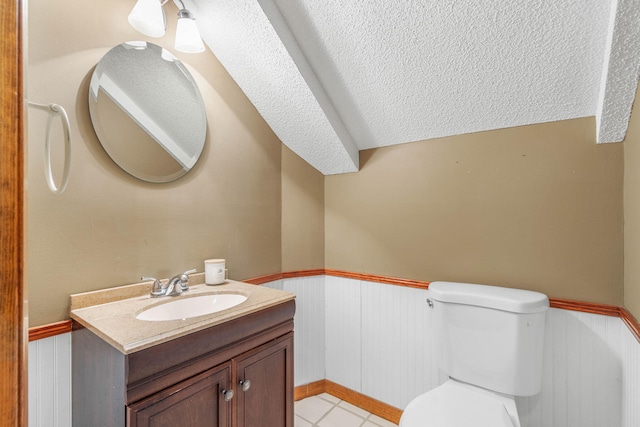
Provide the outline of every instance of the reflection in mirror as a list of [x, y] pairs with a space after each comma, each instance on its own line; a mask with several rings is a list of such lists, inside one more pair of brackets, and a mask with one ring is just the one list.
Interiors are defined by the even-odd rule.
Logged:
[[168, 51], [157, 45], [146, 42], [127, 42], [113, 48], [103, 57], [94, 70], [89, 89], [89, 106], [92, 123], [99, 140], [107, 153], [117, 165], [130, 174], [145, 181], [158, 183], [172, 181], [186, 174], [196, 163], [203, 149], [206, 137], [206, 114], [203, 101], [194, 79], [182, 63]]

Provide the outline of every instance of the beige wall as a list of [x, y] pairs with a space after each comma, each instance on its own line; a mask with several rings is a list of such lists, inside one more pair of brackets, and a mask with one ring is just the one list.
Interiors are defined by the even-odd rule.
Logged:
[[[625, 161], [624, 170], [624, 205], [625, 225], [624, 233], [625, 240], [624, 251], [624, 305], [633, 314], [635, 318], [640, 320], [640, 111], [636, 108], [632, 114], [626, 138], [623, 144]], [[639, 98], [640, 90], [636, 94], [636, 105]]]
[[282, 272], [317, 269], [324, 269], [324, 176], [312, 167], [288, 148], [283, 146], [282, 155]]
[[482, 283], [538, 290], [554, 297], [620, 305], [623, 301], [623, 230], [622, 195], [623, 160], [621, 144], [595, 145], [595, 120], [587, 118], [444, 138], [361, 152], [359, 173], [327, 177], [325, 183], [326, 268], [430, 281], [440, 280]]
[[[536, 289], [555, 297], [615, 304], [624, 304], [640, 318], [640, 271], [631, 260], [640, 249], [640, 230], [634, 231], [640, 197], [633, 165], [640, 165], [640, 133], [635, 119], [626, 144], [626, 265], [623, 285], [623, 234], [622, 211], [623, 158], [621, 144], [595, 145], [594, 119], [581, 119], [432, 140], [361, 152], [361, 172], [324, 178], [282, 144], [212, 54], [178, 55], [190, 68], [206, 100], [209, 128], [204, 155], [191, 173], [172, 184], [149, 185], [126, 175], [106, 156], [95, 137], [88, 114], [87, 86], [93, 68], [110, 47], [126, 40], [145, 39], [125, 21], [131, 6], [128, 2], [66, 0], [60, 1], [30, 0], [28, 35], [27, 96], [30, 101], [61, 103], [70, 113], [73, 143], [71, 182], [64, 195], [49, 194], [42, 173], [42, 144], [46, 114], [31, 109], [28, 114], [27, 266], [30, 324], [34, 326], [68, 318], [68, 294], [135, 282], [142, 275], [165, 277], [191, 267], [201, 271], [203, 258], [226, 257], [232, 278], [241, 279], [283, 271], [328, 268], [422, 280], [457, 280]], [[175, 15], [169, 13], [169, 32], [164, 38], [150, 40], [171, 50]]]
[[[281, 143], [234, 82], [210, 52], [197, 55], [177, 55], [188, 65], [200, 88], [206, 103], [209, 129], [206, 146], [199, 162], [189, 174], [173, 183], [157, 185], [141, 182], [121, 171], [107, 156], [100, 146], [90, 123], [87, 100], [89, 79], [94, 66], [110, 48], [124, 41], [145, 39], [128, 25], [127, 16], [134, 3], [103, 0], [30, 0], [29, 5], [27, 83], [26, 93], [29, 100], [43, 103], [54, 102], [63, 105], [70, 115], [73, 147], [70, 182], [65, 194], [55, 196], [47, 190], [43, 174], [42, 157], [46, 113], [31, 108], [28, 113], [27, 267], [30, 324], [34, 326], [68, 318], [68, 297], [73, 293], [137, 282], [142, 275], [166, 277], [191, 268], [203, 269], [203, 260], [212, 257], [226, 258], [231, 278], [240, 279], [281, 272]], [[169, 31], [164, 38], [149, 40], [174, 52], [171, 38], [175, 31], [174, 5], [169, 1]]]

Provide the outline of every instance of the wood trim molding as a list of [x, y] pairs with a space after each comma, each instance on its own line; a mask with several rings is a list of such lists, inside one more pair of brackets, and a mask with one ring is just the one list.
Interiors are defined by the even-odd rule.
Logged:
[[283, 278], [289, 278], [308, 277], [321, 275], [325, 275], [327, 270], [323, 269], [314, 269], [312, 270], [305, 270], [286, 272], [282, 273]]
[[623, 307], [619, 307], [620, 315], [621, 318], [625, 323], [633, 335], [634, 335], [640, 345], [640, 323], [627, 309]]
[[0, 145], [0, 275], [0, 290], [2, 294], [0, 304], [0, 426], [26, 426], [27, 416], [27, 383], [26, 336], [24, 276], [24, 226], [24, 145], [23, 120], [24, 112], [22, 56], [22, 4], [20, 0], [5, 1], [0, 8], [0, 92], [0, 134], [2, 138]]
[[[428, 289], [430, 282], [396, 278], [385, 276], [373, 275], [328, 269], [313, 269], [271, 274], [250, 279], [244, 280], [244, 282], [259, 285], [282, 279], [326, 275], [400, 286], [424, 289]], [[554, 298], [550, 298], [550, 306], [554, 308], [609, 316], [620, 317], [640, 343], [640, 324], [626, 308], [610, 305]], [[64, 321], [48, 325], [41, 326], [29, 329], [29, 341], [45, 338], [70, 331], [70, 327]]]
[[272, 274], [244, 280], [244, 282], [258, 285], [281, 279], [304, 277], [327, 275], [352, 279], [409, 287], [427, 289], [430, 282], [376, 275], [343, 271], [330, 269], [313, 269], [307, 270], [292, 271]]
[[325, 384], [326, 386], [325, 391], [330, 394], [342, 400], [346, 401], [371, 413], [398, 425], [403, 411], [392, 406], [358, 392], [352, 390], [333, 382], [326, 380]]
[[619, 317], [626, 325], [639, 343], [640, 343], [640, 323], [625, 307], [594, 303], [561, 299], [550, 298], [550, 307], [559, 309], [575, 311], [608, 316]]
[[553, 298], [549, 298], [550, 303], [550, 307], [561, 309], [609, 316], [615, 316], [620, 317], [620, 307], [603, 304], [594, 303], [570, 300]]
[[325, 379], [301, 386], [295, 387], [294, 394], [294, 400], [299, 400], [326, 392], [353, 405], [363, 409], [370, 413], [385, 419], [398, 425], [403, 411], [395, 407], [355, 391], [333, 382]]
[[298, 401], [308, 397], [314, 396], [325, 392], [326, 388], [326, 379], [316, 381], [308, 384], [295, 387], [294, 392], [294, 401]]
[[312, 270], [304, 270], [272, 274], [244, 280], [242, 280], [243, 282], [258, 285], [286, 278], [308, 277], [312, 276], [325, 275], [325, 269], [314, 269]]
[[64, 321], [58, 322], [46, 325], [35, 327], [29, 329], [29, 342], [51, 337], [62, 334], [67, 333], [72, 331], [72, 320], [66, 320]]
[[261, 276], [254, 278], [243, 280], [242, 281], [246, 283], [257, 285], [259, 285], [282, 279], [284, 274], [280, 273], [275, 273], [269, 275]]
[[423, 289], [427, 289], [430, 282], [405, 279], [384, 276], [350, 272], [338, 270], [326, 269], [324, 271], [326, 275], [337, 277], [349, 278], [351, 279], [369, 281], [379, 283]]

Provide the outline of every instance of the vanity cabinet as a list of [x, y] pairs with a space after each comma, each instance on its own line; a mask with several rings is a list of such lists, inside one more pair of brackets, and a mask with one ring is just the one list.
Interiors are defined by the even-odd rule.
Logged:
[[290, 336], [283, 340], [255, 351], [251, 351], [234, 360], [235, 364], [236, 382], [238, 390], [234, 398], [236, 406], [236, 426], [241, 427], [258, 427], [293, 426], [293, 406], [289, 405], [284, 412], [272, 409], [283, 407], [283, 399], [293, 393], [293, 382], [288, 382], [286, 378], [293, 376], [287, 372], [291, 363], [287, 360], [292, 356], [293, 340]]
[[165, 426], [197, 427], [204, 426], [241, 427], [293, 427], [293, 317], [296, 303], [292, 300], [129, 354], [123, 354], [87, 329], [74, 324], [73, 341], [73, 426], [104, 426], [154, 427]]
[[187, 380], [166, 389], [148, 398], [127, 407], [127, 425], [132, 427], [161, 426], [207, 426], [224, 427], [231, 426], [231, 415], [229, 404], [225, 399], [222, 391], [229, 388], [231, 377], [231, 367], [228, 363], [218, 367], [214, 368], [199, 375], [192, 379]]

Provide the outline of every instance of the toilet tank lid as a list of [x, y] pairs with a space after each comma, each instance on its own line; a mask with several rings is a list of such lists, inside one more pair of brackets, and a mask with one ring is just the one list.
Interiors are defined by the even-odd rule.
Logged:
[[517, 313], [532, 313], [544, 311], [548, 309], [549, 305], [548, 297], [544, 294], [533, 291], [476, 284], [448, 282], [433, 282], [429, 284], [428, 291], [431, 298], [437, 301], [492, 308], [505, 311]]

